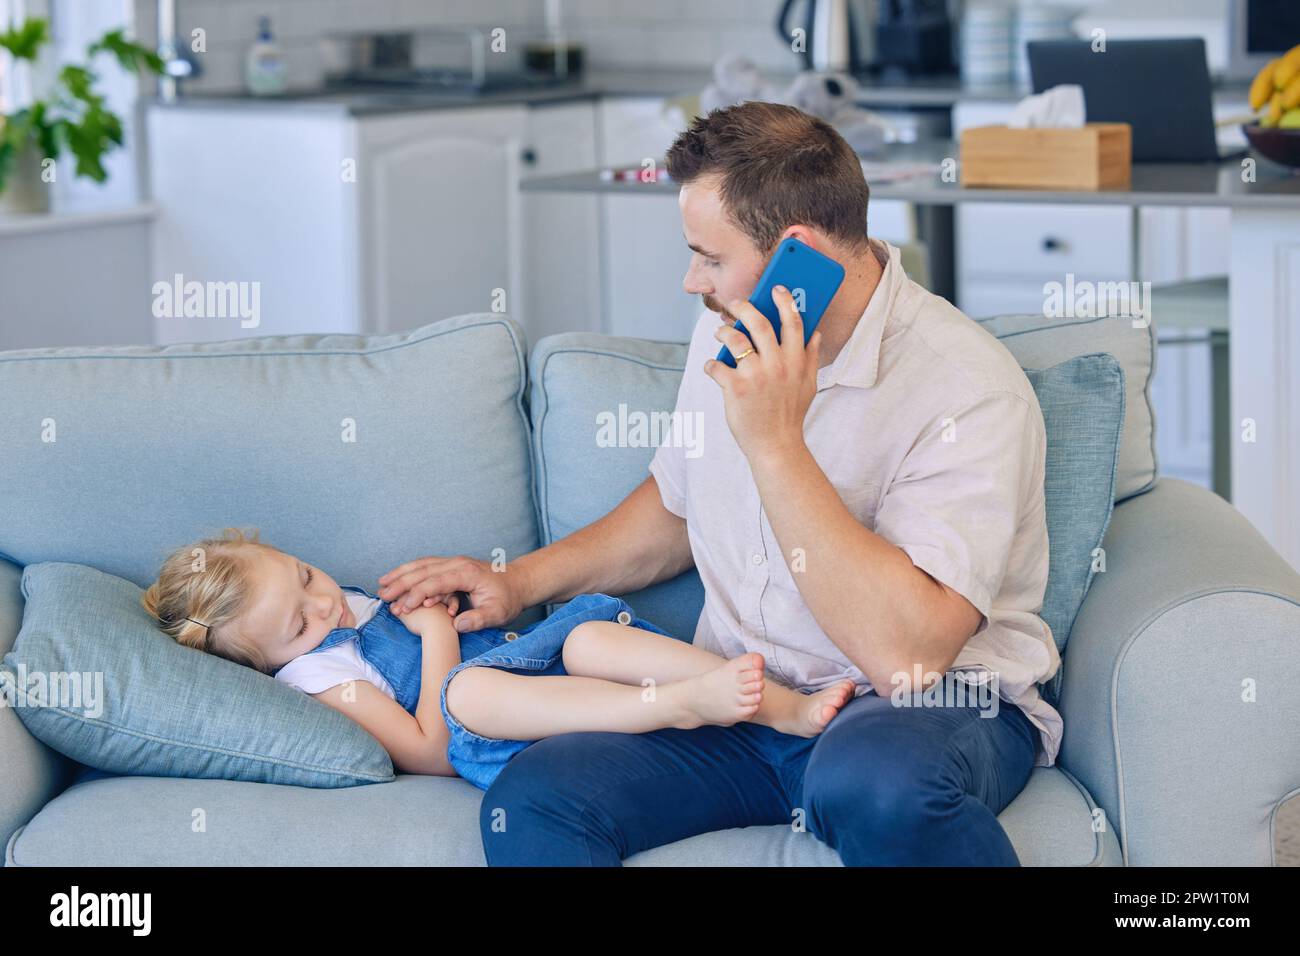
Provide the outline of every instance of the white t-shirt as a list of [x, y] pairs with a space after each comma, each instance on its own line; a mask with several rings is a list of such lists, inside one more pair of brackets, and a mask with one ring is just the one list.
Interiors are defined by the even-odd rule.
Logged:
[[[303, 654], [287, 663], [275, 674], [275, 678], [310, 694], [316, 694], [342, 683], [354, 680], [366, 680], [395, 700], [395, 692], [379, 671], [362, 657], [355, 637], [328, 648]], [[357, 593], [344, 591], [344, 595], [356, 619], [354, 627], [359, 628], [375, 614], [382, 602]]]

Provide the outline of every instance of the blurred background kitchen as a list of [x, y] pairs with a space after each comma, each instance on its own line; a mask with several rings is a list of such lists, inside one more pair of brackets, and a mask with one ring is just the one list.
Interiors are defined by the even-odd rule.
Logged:
[[[0, 51], [0, 113], [12, 114], [37, 97], [64, 62], [83, 62], [87, 45], [117, 27], [160, 59], [131, 71], [103, 52], [92, 61], [104, 107], [121, 117], [121, 146], [99, 156], [104, 180], [76, 173], [77, 156], [65, 149], [46, 183], [16, 164], [0, 210], [0, 348], [190, 341], [291, 333], [392, 332], [468, 311], [505, 311], [522, 323], [530, 339], [574, 328], [683, 342], [703, 307], [680, 288], [688, 260], [671, 184], [643, 176], [698, 110], [747, 98], [785, 98], [827, 114], [860, 150], [873, 192], [867, 232], [900, 245], [913, 277], [975, 316], [1043, 310], [1045, 284], [1072, 274], [1092, 281], [1149, 280], [1170, 301], [1153, 385], [1161, 472], [1228, 491], [1222, 428], [1227, 419], [1228, 285], [1239, 199], [1217, 170], [1236, 176], [1242, 158], [1177, 157], [1209, 172], [1199, 185], [1125, 202], [921, 199], [967, 127], [1002, 123], [1034, 87], [1025, 48], [1030, 40], [1200, 38], [1219, 148], [1242, 147], [1250, 79], [1259, 66], [1300, 40], [1295, 0], [1006, 0], [309, 0], [0, 0], [0, 25], [47, 17], [52, 41], [35, 64]], [[228, 318], [180, 319], [157, 315], [155, 283], [189, 280], [259, 284], [260, 316], [256, 328]], [[1275, 178], [1288, 173], [1259, 159]]]

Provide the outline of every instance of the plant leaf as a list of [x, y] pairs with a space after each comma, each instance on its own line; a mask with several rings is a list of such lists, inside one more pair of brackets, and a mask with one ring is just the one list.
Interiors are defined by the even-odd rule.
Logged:
[[102, 98], [95, 94], [92, 88], [93, 84], [97, 78], [88, 68], [71, 64], [64, 66], [59, 75], [60, 80], [72, 96], [90, 105], [102, 103]]
[[162, 60], [157, 54], [125, 38], [123, 31], [119, 29], [107, 33], [88, 48], [88, 55], [93, 56], [99, 52], [107, 52], [115, 56], [123, 68], [129, 72], [147, 69], [160, 74], [163, 68]]
[[28, 60], [35, 60], [40, 47], [49, 40], [48, 21], [42, 18], [29, 18], [20, 25], [11, 28], [7, 31], [0, 34], [0, 46], [10, 52], [15, 59]]

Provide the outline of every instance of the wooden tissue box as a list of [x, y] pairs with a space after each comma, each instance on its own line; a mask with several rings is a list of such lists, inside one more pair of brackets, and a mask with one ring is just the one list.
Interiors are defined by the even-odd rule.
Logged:
[[968, 128], [961, 134], [961, 185], [971, 187], [1004, 187], [1093, 190], [1126, 187], [1131, 183], [1131, 126], [1126, 123], [1087, 123], [1084, 127], [1071, 128], [987, 126]]

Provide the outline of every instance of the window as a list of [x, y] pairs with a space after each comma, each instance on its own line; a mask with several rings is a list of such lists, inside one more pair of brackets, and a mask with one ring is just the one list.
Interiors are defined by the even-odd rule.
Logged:
[[[66, 156], [59, 161], [51, 198], [54, 209], [129, 205], [138, 199], [137, 181], [135, 103], [138, 91], [138, 77], [126, 74], [111, 57], [101, 54], [92, 65], [100, 77], [97, 87], [104, 95], [109, 107], [122, 118], [125, 146], [106, 155], [104, 163], [109, 179], [103, 184], [75, 177], [75, 162]], [[133, 3], [129, 0], [0, 0], [0, 23], [5, 29], [28, 17], [43, 17], [49, 20], [54, 57], [47, 68], [56, 72], [64, 62], [84, 62], [88, 45], [110, 30], [124, 28], [131, 34], [133, 26]], [[24, 107], [48, 79], [33, 75], [29, 64], [14, 65], [6, 54], [0, 54], [0, 111], [9, 112]]]

